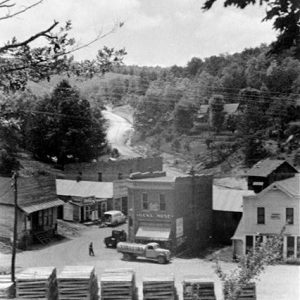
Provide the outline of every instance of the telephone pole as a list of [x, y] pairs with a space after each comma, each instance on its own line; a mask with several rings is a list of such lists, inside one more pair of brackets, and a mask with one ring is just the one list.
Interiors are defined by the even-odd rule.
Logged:
[[17, 235], [18, 215], [18, 200], [17, 195], [18, 197], [17, 190], [17, 182], [18, 174], [17, 172], [13, 172], [12, 181], [12, 185], [14, 192], [14, 218], [13, 237], [12, 251], [11, 270], [11, 280], [14, 284], [15, 282], [15, 263], [16, 257], [17, 239]]

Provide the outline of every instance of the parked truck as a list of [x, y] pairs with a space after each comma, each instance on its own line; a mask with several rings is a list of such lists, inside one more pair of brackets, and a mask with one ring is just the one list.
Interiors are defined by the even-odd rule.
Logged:
[[127, 235], [125, 231], [123, 230], [112, 230], [112, 232], [111, 236], [107, 237], [104, 240], [104, 242], [107, 248], [108, 247], [116, 248], [117, 244], [122, 241], [126, 241], [127, 237]]
[[166, 263], [170, 261], [170, 252], [169, 250], [160, 248], [158, 244], [154, 242], [146, 244], [147, 245], [142, 244], [125, 242], [119, 242], [117, 245], [117, 251], [123, 254], [123, 258], [126, 260], [132, 260], [136, 258], [137, 257], [144, 257], [148, 259], [157, 261], [158, 263], [162, 264]]

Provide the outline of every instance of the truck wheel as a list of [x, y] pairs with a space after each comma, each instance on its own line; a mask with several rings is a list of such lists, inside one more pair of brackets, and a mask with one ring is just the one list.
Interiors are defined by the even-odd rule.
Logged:
[[127, 261], [131, 260], [131, 255], [128, 253], [124, 253], [123, 255], [123, 259]]
[[165, 257], [161, 256], [159, 256], [158, 259], [158, 263], [161, 264], [165, 264], [166, 261]]

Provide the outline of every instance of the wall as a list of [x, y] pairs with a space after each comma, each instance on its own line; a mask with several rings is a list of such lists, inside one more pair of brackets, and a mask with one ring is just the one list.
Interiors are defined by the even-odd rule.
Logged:
[[[257, 195], [260, 197], [251, 196], [253, 197], [245, 197], [243, 202], [244, 218], [244, 224], [246, 224], [245, 231], [253, 233], [279, 233], [282, 229], [286, 222], [286, 211], [285, 211], [287, 207], [294, 207], [294, 225], [286, 225], [285, 233], [287, 234], [300, 235], [299, 210], [299, 199], [293, 199], [281, 191], [279, 190], [270, 190], [263, 194]], [[257, 224], [257, 207], [265, 207], [265, 224]]]
[[119, 176], [120, 172], [122, 174], [122, 178], [129, 178], [130, 173], [139, 172], [146, 172], [150, 170], [155, 171], [162, 171], [163, 166], [161, 157], [157, 157], [141, 158], [137, 158], [125, 159], [114, 161], [100, 161], [93, 163], [87, 163], [69, 164], [65, 166], [64, 175], [65, 173], [65, 179], [76, 179], [79, 171], [82, 172], [81, 178], [82, 180], [99, 181], [98, 173], [102, 173], [102, 181], [107, 182], [111, 182], [120, 179]]
[[195, 249], [196, 250], [207, 247], [212, 233], [212, 176], [200, 176], [176, 178], [175, 185], [176, 205], [174, 205], [174, 214], [176, 219], [183, 217], [183, 233], [186, 247]]

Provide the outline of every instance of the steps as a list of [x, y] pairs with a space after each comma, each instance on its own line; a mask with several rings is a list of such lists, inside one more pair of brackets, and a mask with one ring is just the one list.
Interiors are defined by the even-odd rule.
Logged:
[[39, 232], [34, 234], [34, 237], [43, 245], [45, 245], [51, 242], [51, 237], [49, 232], [47, 231], [42, 231], [44, 232]]

